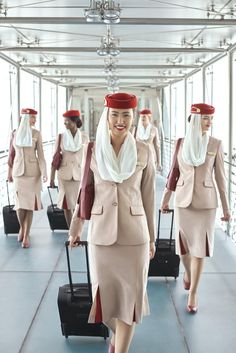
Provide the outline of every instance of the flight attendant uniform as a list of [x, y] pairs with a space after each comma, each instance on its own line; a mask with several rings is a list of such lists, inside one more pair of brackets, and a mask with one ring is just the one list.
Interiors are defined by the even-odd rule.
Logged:
[[[151, 124], [147, 127], [148, 131], [147, 132], [143, 134], [141, 130], [141, 129], [145, 130], [143, 126], [141, 126], [141, 121], [140, 121], [137, 129], [137, 140], [140, 141], [144, 142], [150, 145], [151, 147], [155, 163], [158, 169], [158, 166], [159, 168], [161, 164], [160, 157], [160, 142], [158, 130], [156, 127]], [[151, 111], [149, 109], [145, 109], [140, 112], [140, 115], [144, 114], [147, 115], [151, 115]]]
[[[81, 177], [81, 166], [83, 154], [84, 145], [88, 143], [88, 137], [83, 135], [82, 136], [82, 145], [78, 152], [74, 152], [66, 151], [63, 146], [63, 133], [62, 135], [61, 147], [62, 155], [62, 162], [60, 167], [58, 171], [58, 185], [59, 189], [58, 202], [58, 207], [62, 209], [74, 209], [76, 204], [77, 198]], [[58, 139], [57, 137], [56, 146], [58, 145]]]
[[[126, 179], [122, 181], [106, 180], [101, 176], [100, 160], [97, 159], [99, 155], [97, 142], [93, 149], [91, 163], [91, 168], [94, 177], [95, 195], [89, 226], [88, 237], [93, 295], [93, 303], [88, 322], [109, 322], [113, 319], [117, 318], [129, 325], [141, 322], [143, 315], [149, 314], [149, 308], [146, 290], [149, 262], [149, 243], [154, 242], [156, 237], [155, 214], [155, 169], [151, 150], [149, 145], [141, 142], [136, 143], [130, 132], [127, 138], [131, 139], [137, 155], [133, 173]], [[133, 108], [137, 101], [132, 96], [122, 93], [106, 96], [106, 106], [120, 109]], [[81, 231], [83, 222], [78, 216], [78, 205], [76, 206], [69, 233], [74, 239]], [[107, 110], [104, 110], [105, 114], [102, 118], [107, 123]], [[122, 103], [126, 96], [130, 97], [127, 104]], [[113, 100], [119, 99], [123, 100], [116, 105]]]
[[[175, 220], [176, 242], [176, 250], [177, 254], [182, 255], [189, 253], [193, 256], [200, 258], [213, 255], [214, 243], [214, 229], [216, 213], [216, 209], [218, 205], [216, 185], [219, 193], [224, 214], [229, 210], [229, 206], [227, 196], [226, 180], [224, 168], [224, 154], [221, 141], [210, 136], [207, 146], [205, 162], [197, 166], [186, 164], [183, 158], [183, 148], [184, 138], [181, 142], [177, 157], [179, 166], [180, 174], [176, 187], [175, 194]], [[165, 189], [162, 201], [163, 205], [168, 203], [171, 197], [172, 191]]]
[[[59, 190], [58, 201], [58, 207], [62, 209], [67, 209], [74, 210], [75, 208], [81, 177], [81, 166], [83, 155], [83, 151], [84, 145], [88, 143], [89, 141], [87, 134], [83, 133], [82, 134], [78, 128], [77, 133], [81, 135], [79, 142], [80, 146], [74, 151], [66, 150], [64, 145], [65, 137], [66, 132], [62, 134], [61, 139], [60, 146], [62, 154], [62, 161], [57, 175], [58, 179], [58, 186]], [[65, 117], [75, 116], [76, 111], [71, 110], [62, 115]], [[57, 137], [55, 145], [55, 149], [56, 151], [59, 141], [59, 137]]]
[[[42, 209], [41, 196], [41, 191], [42, 187], [41, 178], [47, 176], [46, 164], [44, 156], [41, 133], [37, 130], [31, 127], [32, 133], [32, 146], [24, 147], [18, 147], [16, 140], [17, 129], [13, 134], [13, 140], [12, 142], [14, 150], [14, 158], [10, 158], [9, 167], [12, 167], [12, 175], [14, 180], [15, 192], [15, 209], [33, 210], [34, 211]], [[23, 109], [21, 113], [24, 114], [37, 114], [37, 112], [32, 109]]]

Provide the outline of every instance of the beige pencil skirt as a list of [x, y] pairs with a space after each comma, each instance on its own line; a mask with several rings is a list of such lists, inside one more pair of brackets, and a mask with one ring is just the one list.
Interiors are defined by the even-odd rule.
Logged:
[[65, 180], [58, 178], [58, 186], [59, 190], [58, 201], [57, 206], [62, 209], [74, 210], [77, 202], [78, 192], [80, 184], [80, 181], [76, 181], [72, 179], [70, 180]]
[[22, 209], [35, 211], [40, 210], [43, 208], [41, 200], [41, 190], [42, 186], [41, 182], [41, 178], [40, 176], [34, 177], [24, 176], [20, 176], [18, 177], [14, 177], [15, 197], [15, 210]]
[[216, 213], [216, 209], [198, 209], [194, 208], [190, 205], [188, 208], [183, 208], [175, 207], [175, 221], [176, 243], [176, 253], [180, 255], [184, 255], [188, 253], [196, 257], [203, 258], [208, 256], [212, 257], [214, 248], [214, 230]]
[[117, 318], [130, 326], [133, 322], [138, 323], [142, 321], [142, 317], [149, 314], [149, 307], [146, 289], [149, 263], [149, 243], [133, 246], [120, 245], [116, 244], [109, 246], [101, 246], [89, 244], [89, 251], [93, 299], [93, 303], [89, 318], [89, 322], [110, 322], [110, 320]]

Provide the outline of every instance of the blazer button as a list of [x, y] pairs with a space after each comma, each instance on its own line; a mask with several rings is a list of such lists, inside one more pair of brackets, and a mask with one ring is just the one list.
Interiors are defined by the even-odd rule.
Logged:
[[113, 202], [112, 204], [113, 206], [117, 206], [119, 204], [117, 202]]

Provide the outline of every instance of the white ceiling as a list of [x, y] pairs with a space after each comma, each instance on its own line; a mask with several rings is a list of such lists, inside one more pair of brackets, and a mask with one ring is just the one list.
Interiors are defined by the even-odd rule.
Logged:
[[[177, 0], [159, 1], [155, 0], [129, 1], [120, 0], [115, 2], [120, 4], [121, 10], [121, 22], [110, 26], [111, 34], [118, 39], [121, 53], [116, 59], [117, 72], [115, 74], [119, 79], [119, 87], [159, 87], [174, 81], [195, 70], [204, 63], [223, 53], [232, 47], [236, 42], [236, 1], [222, 0], [217, 1], [207, 0]], [[78, 87], [99, 87], [108, 85], [104, 71], [104, 57], [100, 57], [96, 52], [100, 45], [101, 39], [107, 32], [107, 26], [103, 24], [86, 23], [83, 10], [89, 7], [89, 0], [57, 0], [47, 1], [25, 0], [9, 0], [2, 2], [3, 13], [6, 8], [6, 15], [0, 15], [0, 52], [18, 62], [21, 66], [38, 73], [64, 85]], [[207, 17], [209, 6], [214, 3], [216, 11]]]

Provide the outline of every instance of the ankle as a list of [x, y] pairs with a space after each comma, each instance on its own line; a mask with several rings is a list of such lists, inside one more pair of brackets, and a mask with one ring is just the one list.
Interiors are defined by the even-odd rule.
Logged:
[[115, 346], [115, 334], [112, 334], [111, 341], [110, 341], [113, 346]]

